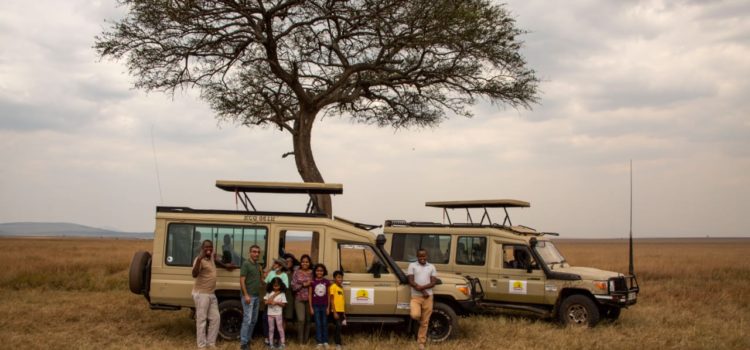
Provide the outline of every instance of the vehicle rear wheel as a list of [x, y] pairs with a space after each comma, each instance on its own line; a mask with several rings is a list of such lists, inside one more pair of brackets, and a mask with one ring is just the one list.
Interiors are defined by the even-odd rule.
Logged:
[[621, 308], [617, 307], [603, 307], [601, 310], [601, 317], [609, 321], [616, 321], [619, 317], [621, 313]]
[[148, 281], [146, 268], [151, 260], [151, 254], [146, 251], [138, 251], [134, 255], [130, 265], [129, 274], [129, 287], [131, 292], [137, 294], [143, 294], [146, 289], [147, 289], [149, 281]]
[[458, 318], [454, 310], [448, 305], [437, 301], [433, 306], [433, 310], [428, 327], [428, 337], [433, 342], [440, 342], [445, 340], [450, 337], [453, 332], [458, 328]]
[[223, 300], [219, 305], [220, 321], [219, 335], [225, 340], [235, 340], [239, 339], [243, 316], [243, 309], [240, 301], [235, 299]]
[[599, 322], [600, 314], [597, 305], [587, 296], [579, 294], [573, 294], [564, 299], [560, 306], [558, 317], [560, 321], [563, 325], [570, 325], [588, 327], [593, 327]]

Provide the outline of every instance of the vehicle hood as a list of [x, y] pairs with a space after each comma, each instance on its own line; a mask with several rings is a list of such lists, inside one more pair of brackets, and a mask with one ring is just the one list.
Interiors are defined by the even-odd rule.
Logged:
[[558, 272], [569, 273], [579, 275], [584, 280], [606, 280], [612, 277], [617, 277], [622, 275], [620, 273], [587, 267], [576, 267], [572, 266], [564, 267], [556, 267], [551, 271]]
[[437, 278], [441, 280], [443, 284], [466, 284], [469, 282], [463, 277], [455, 274], [438, 272], [437, 274]]

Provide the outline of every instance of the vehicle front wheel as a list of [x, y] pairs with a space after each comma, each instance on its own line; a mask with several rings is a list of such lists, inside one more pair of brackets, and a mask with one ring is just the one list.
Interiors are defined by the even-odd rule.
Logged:
[[428, 337], [433, 342], [440, 342], [445, 340], [450, 337], [453, 332], [458, 328], [458, 318], [454, 310], [448, 305], [437, 301], [433, 306], [433, 310], [428, 327]]
[[588, 327], [593, 327], [599, 322], [600, 316], [599, 309], [592, 299], [587, 296], [580, 294], [573, 294], [564, 299], [560, 306], [558, 314], [558, 318], [563, 325], [570, 325]]
[[219, 335], [225, 340], [235, 340], [239, 339], [243, 316], [243, 309], [240, 301], [235, 299], [231, 299], [223, 301], [219, 304], [220, 322]]

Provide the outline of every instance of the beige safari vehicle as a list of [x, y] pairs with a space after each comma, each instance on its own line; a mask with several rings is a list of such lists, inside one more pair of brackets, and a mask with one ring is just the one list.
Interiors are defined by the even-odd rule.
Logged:
[[[140, 251], [135, 254], [130, 267], [130, 290], [145, 297], [151, 309], [164, 310], [195, 309], [191, 293], [193, 282], [191, 265], [197, 255], [203, 240], [212, 240], [216, 251], [222, 261], [240, 266], [246, 258], [249, 247], [256, 244], [261, 247], [261, 262], [271, 261], [289, 252], [299, 258], [303, 254], [309, 254], [314, 263], [325, 263], [331, 279], [333, 270], [345, 271], [344, 285], [348, 323], [400, 323], [410, 330], [414, 327], [409, 317], [410, 288], [405, 274], [384, 249], [385, 237], [369, 231], [380, 226], [361, 224], [338, 218], [331, 219], [322, 214], [315, 213], [312, 199], [304, 212], [264, 212], [256, 210], [247, 193], [342, 194], [344, 188], [339, 184], [217, 181], [217, 187], [235, 194], [237, 206], [242, 203], [242, 210], [207, 210], [182, 207], [157, 207], [153, 247], [153, 253]], [[445, 274], [439, 277], [441, 284], [434, 288], [435, 297], [434, 312], [430, 321], [429, 336], [434, 341], [446, 340], [457, 327], [457, 315], [470, 312], [479, 297], [470, 281], [459, 275]], [[217, 294], [221, 318], [220, 335], [227, 340], [238, 339], [242, 318], [242, 308], [240, 300], [239, 269], [232, 271], [218, 269]]]
[[[439, 271], [479, 279], [484, 293], [480, 306], [528, 311], [547, 317], [556, 317], [564, 324], [593, 326], [603, 319], [618, 319], [621, 309], [636, 304], [639, 288], [635, 276], [585, 267], [574, 267], [569, 264], [548, 237], [557, 234], [538, 232], [528, 227], [512, 225], [507, 209], [529, 207], [530, 203], [517, 200], [478, 200], [468, 201], [428, 202], [425, 206], [441, 208], [449, 223], [413, 222], [398, 220], [386, 220], [384, 230], [388, 243], [386, 247], [399, 266], [404, 267], [416, 259], [415, 252], [418, 247], [428, 250], [429, 260]], [[448, 209], [465, 211], [468, 223], [451, 222]], [[500, 208], [506, 213], [502, 223], [493, 223], [487, 208]], [[482, 216], [478, 223], [473, 221], [471, 211], [482, 210]]]

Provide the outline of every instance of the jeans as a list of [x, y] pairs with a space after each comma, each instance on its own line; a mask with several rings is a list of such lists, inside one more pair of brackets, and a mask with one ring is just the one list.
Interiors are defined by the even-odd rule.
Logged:
[[249, 343], [251, 337], [256, 323], [258, 318], [259, 302], [260, 297], [256, 296], [251, 296], [251, 300], [249, 304], [245, 302], [245, 298], [241, 294], [241, 301], [243, 308], [243, 318], [241, 327], [240, 338], [240, 344], [245, 345]]
[[317, 305], [313, 304], [314, 318], [316, 333], [316, 340], [318, 344], [328, 343], [328, 328], [326, 310], [328, 309], [328, 305]]

